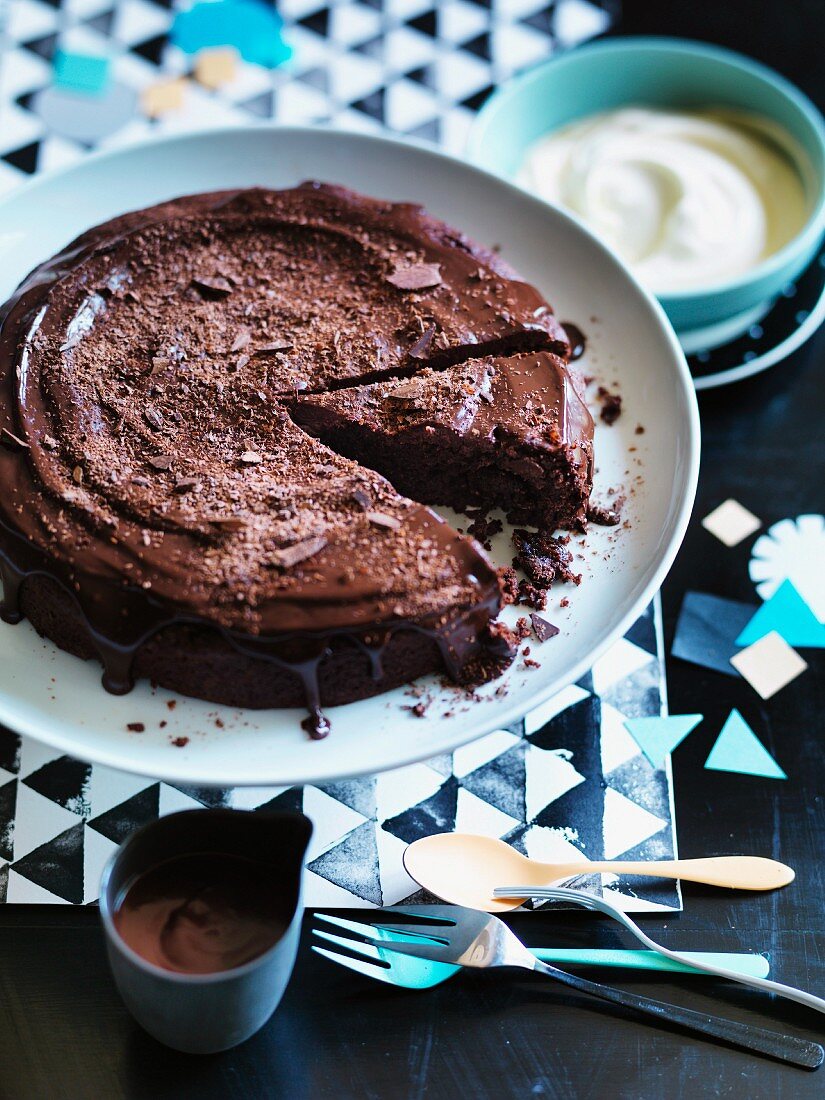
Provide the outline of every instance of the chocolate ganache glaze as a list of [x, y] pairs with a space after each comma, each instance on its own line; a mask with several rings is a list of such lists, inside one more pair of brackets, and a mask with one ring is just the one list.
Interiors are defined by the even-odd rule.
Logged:
[[108, 691], [126, 692], [136, 677], [148, 677], [171, 690], [237, 706], [309, 706], [315, 737], [329, 729], [320, 707], [370, 695], [439, 668], [458, 679], [502, 670], [512, 653], [489, 624], [502, 606], [496, 571], [477, 544], [459, 535], [419, 501], [433, 499], [425, 479], [408, 500], [378, 473], [326, 447], [292, 420], [296, 396], [403, 378], [477, 357], [542, 348], [565, 357], [568, 343], [546, 302], [499, 259], [411, 205], [382, 202], [314, 182], [283, 192], [256, 189], [186, 197], [115, 219], [84, 234], [28, 277], [0, 313], [0, 555], [6, 621], [28, 617], [39, 631], [78, 656], [100, 658]]

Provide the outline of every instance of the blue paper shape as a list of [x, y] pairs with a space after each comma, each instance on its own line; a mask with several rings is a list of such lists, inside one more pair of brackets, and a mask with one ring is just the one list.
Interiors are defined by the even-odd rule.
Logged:
[[655, 769], [662, 769], [666, 758], [702, 720], [703, 716], [698, 714], [674, 716], [657, 716], [625, 720], [624, 725]]
[[726, 721], [705, 763], [707, 769], [786, 780], [787, 776], [749, 726], [738, 710], [733, 709]]
[[194, 54], [203, 49], [224, 46], [234, 47], [245, 61], [268, 67], [275, 67], [289, 58], [293, 53], [282, 37], [283, 22], [274, 8], [254, 0], [199, 0], [189, 10], [178, 13], [171, 28], [171, 41], [186, 53]]
[[109, 62], [108, 58], [57, 50], [54, 59], [54, 84], [71, 91], [89, 95], [101, 95], [106, 91], [109, 81]]
[[785, 580], [776, 591], [756, 612], [736, 639], [736, 645], [745, 646], [752, 644], [774, 630], [791, 646], [825, 648], [825, 627], [816, 617], [790, 580]]
[[695, 591], [688, 591], [685, 595], [680, 612], [671, 652], [671, 656], [735, 677], [740, 675], [730, 663], [730, 658], [740, 650], [736, 638], [753, 617], [757, 609], [756, 605], [727, 599]]

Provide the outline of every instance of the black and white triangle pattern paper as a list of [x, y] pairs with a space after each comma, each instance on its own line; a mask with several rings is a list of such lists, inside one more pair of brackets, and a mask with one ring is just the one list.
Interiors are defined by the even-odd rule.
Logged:
[[[528, 855], [549, 861], [666, 858], [676, 855], [670, 772], [654, 770], [623, 726], [625, 717], [661, 713], [664, 696], [656, 604], [585, 676], [510, 728], [499, 730], [447, 754], [377, 775], [305, 787], [215, 789], [157, 782], [78, 761], [0, 728], [0, 902], [86, 904], [96, 900], [101, 870], [112, 852], [137, 828], [167, 813], [182, 809], [224, 806], [250, 810], [269, 809], [303, 810], [316, 826], [307, 858], [306, 904], [318, 907], [365, 907], [426, 899], [406, 873], [401, 859], [406, 845], [423, 836], [447, 830], [474, 832], [504, 839]], [[632, 910], [679, 909], [679, 894], [672, 884], [651, 885], [651, 880], [604, 881], [604, 886], [622, 906]]]
[[[139, 92], [164, 76], [189, 75], [193, 60], [169, 43], [168, 33], [177, 8], [189, 7], [190, 0], [17, 0], [8, 6], [0, 86], [0, 193], [13, 188], [34, 172], [70, 164], [93, 148], [120, 145], [160, 132], [242, 123], [263, 118], [291, 124], [323, 123], [363, 131], [387, 130], [436, 143], [457, 154], [463, 150], [472, 117], [497, 83], [563, 49], [605, 32], [612, 22], [612, 0], [279, 0], [277, 7], [284, 20], [284, 36], [293, 51], [292, 59], [276, 70], [241, 61], [234, 80], [214, 92], [189, 81], [183, 107], [153, 121], [139, 115]], [[112, 81], [104, 102], [79, 98], [75, 111], [60, 110], [52, 80], [52, 60], [59, 49], [110, 58]]]

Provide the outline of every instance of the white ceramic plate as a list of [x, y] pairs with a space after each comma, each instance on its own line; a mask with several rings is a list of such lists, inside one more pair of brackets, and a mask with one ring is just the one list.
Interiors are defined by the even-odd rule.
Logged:
[[[284, 188], [310, 177], [343, 184], [376, 196], [418, 202], [487, 245], [499, 244], [506, 258], [545, 293], [561, 319], [576, 322], [589, 338], [584, 370], [622, 392], [625, 410], [615, 426], [597, 428], [597, 497], [609, 488], [628, 490], [627, 528], [591, 528], [585, 547], [573, 543], [584, 579], [580, 588], [565, 585], [552, 591], [546, 616], [561, 627], [561, 635], [531, 649], [541, 668], [526, 668], [520, 658], [503, 679], [481, 690], [481, 700], [469, 701], [455, 691], [430, 685], [433, 698], [423, 719], [410, 714], [408, 688], [329, 711], [333, 733], [323, 742], [308, 741], [297, 711], [238, 711], [180, 697], [170, 710], [171, 696], [142, 682], [128, 697], [112, 697], [100, 688], [100, 666], [68, 656], [38, 637], [26, 623], [13, 627], [0, 623], [0, 721], [77, 757], [172, 781], [209, 785], [286, 785], [374, 772], [436, 755], [511, 722], [581, 676], [609, 644], [622, 635], [659, 587], [682, 540], [694, 498], [699, 454], [698, 414], [693, 388], [682, 352], [660, 308], [597, 240], [559, 211], [489, 174], [418, 146], [330, 131], [254, 127], [179, 137], [96, 156], [67, 171], [39, 179], [0, 205], [0, 300], [5, 298], [28, 271], [81, 231], [125, 211], [187, 193], [255, 184]], [[494, 555], [503, 565], [511, 559], [508, 531], [494, 545]], [[143, 723], [146, 732], [127, 732], [129, 723]], [[189, 737], [183, 748], [172, 739]]]

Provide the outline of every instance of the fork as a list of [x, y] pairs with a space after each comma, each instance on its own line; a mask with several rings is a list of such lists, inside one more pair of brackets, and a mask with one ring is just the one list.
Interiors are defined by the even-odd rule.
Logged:
[[444, 918], [435, 906], [415, 906], [384, 910], [388, 913], [423, 918], [437, 927], [422, 929], [422, 924], [380, 924], [384, 930], [405, 938], [405, 943], [395, 939], [384, 942], [381, 949], [433, 961], [476, 968], [516, 967], [538, 972], [568, 987], [708, 1037], [785, 1062], [809, 1069], [817, 1069], [825, 1058], [825, 1051], [820, 1044], [648, 998], [570, 974], [538, 959], [498, 917], [457, 906], [451, 908], [451, 918]]
[[[369, 942], [344, 937], [314, 926], [311, 933], [326, 943], [343, 948], [352, 953], [345, 955], [314, 944], [313, 951], [347, 968], [392, 985], [417, 990], [434, 987], [459, 972], [462, 967], [382, 951], [382, 945], [393, 935], [376, 925], [358, 922], [330, 914], [315, 912], [316, 919], [361, 937]], [[768, 960], [761, 954], [722, 952], [685, 952], [680, 955], [684, 962], [674, 961], [652, 950], [531, 948], [532, 953], [545, 962], [565, 964], [672, 972], [703, 976], [706, 972], [689, 963], [710, 963], [754, 976], [763, 977], [769, 972]], [[443, 915], [447, 915], [451, 907], [443, 906]]]
[[[518, 898], [531, 897], [543, 900], [570, 902], [581, 907], [594, 910], [611, 917], [633, 934], [645, 946], [676, 962], [686, 962], [684, 954], [667, 948], [653, 940], [621, 909], [606, 898], [580, 889], [572, 889], [559, 886], [537, 887], [512, 886], [493, 889], [493, 896]], [[774, 981], [760, 975], [744, 975], [712, 961], [693, 960], [695, 967], [711, 975], [734, 981], [796, 1002], [821, 1013], [825, 1013], [825, 999], [798, 988]]]

